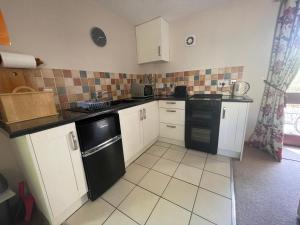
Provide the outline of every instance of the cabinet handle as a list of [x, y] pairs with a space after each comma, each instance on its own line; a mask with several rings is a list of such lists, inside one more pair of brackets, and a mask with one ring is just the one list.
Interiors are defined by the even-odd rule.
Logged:
[[143, 112], [143, 119], [146, 119], [146, 109], [144, 107]]
[[176, 102], [166, 102], [166, 104], [176, 104]]
[[223, 107], [222, 115], [222, 119], [225, 119], [226, 115], [226, 107]]
[[161, 56], [161, 46], [158, 46], [158, 56]]
[[176, 126], [172, 125], [166, 125], [167, 127], [172, 128], [176, 128]]
[[140, 121], [144, 120], [143, 119], [143, 110], [141, 108], [140, 113]]
[[176, 110], [166, 110], [166, 112], [176, 112]]
[[70, 142], [72, 150], [77, 150], [78, 148], [78, 142], [75, 135], [73, 131], [72, 130], [69, 134], [70, 140]]

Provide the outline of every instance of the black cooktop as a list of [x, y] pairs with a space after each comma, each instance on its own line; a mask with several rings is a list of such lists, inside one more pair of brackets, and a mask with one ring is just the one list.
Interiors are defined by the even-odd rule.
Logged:
[[187, 100], [214, 100], [221, 101], [222, 99], [222, 94], [196, 94], [192, 96]]

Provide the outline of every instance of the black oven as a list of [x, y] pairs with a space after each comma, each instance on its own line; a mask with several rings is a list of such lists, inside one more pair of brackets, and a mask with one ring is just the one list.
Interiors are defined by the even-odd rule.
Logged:
[[222, 95], [212, 94], [199, 94], [191, 97], [187, 100], [186, 105], [186, 114], [185, 137], [185, 144], [186, 148], [198, 150], [214, 154], [216, 154], [218, 146], [219, 126], [220, 122], [221, 102]]

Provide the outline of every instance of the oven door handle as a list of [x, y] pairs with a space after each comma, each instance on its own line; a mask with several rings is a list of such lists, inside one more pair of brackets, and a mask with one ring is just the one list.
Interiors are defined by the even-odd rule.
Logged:
[[115, 143], [121, 139], [121, 135], [118, 135], [106, 141], [97, 146], [90, 149], [84, 152], [82, 152], [82, 157], [84, 158], [92, 155], [95, 154], [100, 151], [103, 150], [109, 146]]

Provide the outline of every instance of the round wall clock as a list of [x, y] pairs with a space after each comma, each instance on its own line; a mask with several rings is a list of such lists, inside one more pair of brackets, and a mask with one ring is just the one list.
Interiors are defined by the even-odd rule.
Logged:
[[190, 46], [196, 45], [195, 44], [196, 40], [196, 36], [194, 35], [190, 35], [186, 37], [185, 40], [185, 45], [189, 47]]
[[93, 27], [91, 30], [90, 34], [93, 41], [96, 45], [100, 47], [104, 47], [106, 45], [107, 41], [106, 35], [105, 34], [102, 29], [101, 29], [97, 27]]

